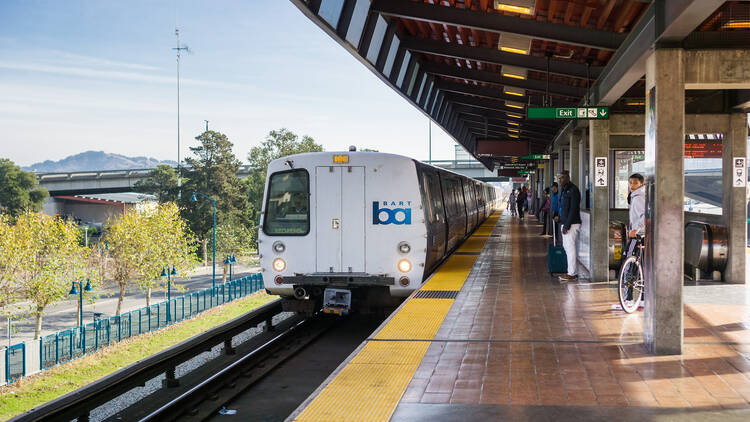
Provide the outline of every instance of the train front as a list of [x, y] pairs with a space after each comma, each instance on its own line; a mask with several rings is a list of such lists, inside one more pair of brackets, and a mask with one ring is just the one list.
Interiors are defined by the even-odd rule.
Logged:
[[276, 160], [269, 164], [259, 235], [259, 249], [264, 282], [268, 293], [282, 295], [285, 310], [310, 314], [322, 309], [326, 313], [346, 314], [355, 309], [362, 311], [391, 306], [420, 286], [424, 276], [427, 234], [420, 191], [415, 164], [411, 159], [389, 154], [350, 151], [299, 154]]

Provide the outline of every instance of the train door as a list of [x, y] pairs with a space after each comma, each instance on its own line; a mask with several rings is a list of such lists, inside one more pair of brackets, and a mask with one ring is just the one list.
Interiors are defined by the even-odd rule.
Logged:
[[[316, 272], [365, 272], [365, 202], [364, 181], [364, 167], [325, 166], [316, 168], [316, 221]], [[325, 192], [325, 200], [321, 200], [323, 196], [321, 192]]]

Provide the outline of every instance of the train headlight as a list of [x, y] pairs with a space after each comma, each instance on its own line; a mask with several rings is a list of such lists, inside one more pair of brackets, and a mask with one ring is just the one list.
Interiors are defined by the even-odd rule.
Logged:
[[286, 268], [286, 262], [281, 258], [278, 258], [274, 259], [272, 264], [275, 271], [277, 272], [281, 272], [285, 270]]
[[285, 247], [284, 243], [280, 241], [277, 241], [273, 243], [273, 250], [278, 253], [282, 253], [285, 251]]
[[401, 242], [400, 244], [399, 242], [398, 248], [399, 252], [403, 254], [407, 254], [409, 253], [411, 249], [410, 245], [406, 242]]
[[403, 259], [398, 262], [398, 268], [400, 272], [406, 273], [410, 271], [412, 267], [412, 265], [410, 261], [406, 259]]

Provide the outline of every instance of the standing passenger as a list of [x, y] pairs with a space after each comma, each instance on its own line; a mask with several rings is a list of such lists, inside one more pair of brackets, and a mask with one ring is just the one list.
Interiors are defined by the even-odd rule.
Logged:
[[551, 201], [552, 219], [552, 223], [554, 239], [554, 243], [555, 247], [560, 247], [562, 240], [560, 229], [559, 220], [560, 204], [560, 195], [558, 186], [557, 182], [553, 182], [551, 188], [552, 192]]
[[518, 214], [520, 219], [523, 220], [524, 216], [524, 206], [526, 199], [525, 187], [523, 187], [519, 189], [519, 191], [516, 200]]
[[515, 216], [516, 214], [516, 198], [515, 189], [513, 189], [510, 194], [509, 197], [508, 202], [507, 209], [510, 210], [511, 216]]
[[552, 231], [547, 228], [549, 227], [548, 220], [548, 216], [551, 209], [550, 192], [550, 188], [545, 188], [544, 193], [542, 199], [542, 205], [540, 209], [540, 219], [543, 225], [543, 230], [540, 236], [546, 236]]
[[560, 181], [563, 190], [560, 221], [562, 228], [563, 246], [567, 256], [568, 265], [567, 274], [563, 274], [559, 278], [561, 282], [565, 282], [578, 279], [577, 266], [577, 251], [576, 242], [581, 225], [580, 208], [581, 195], [577, 186], [570, 181], [569, 172], [565, 170], [561, 172]]

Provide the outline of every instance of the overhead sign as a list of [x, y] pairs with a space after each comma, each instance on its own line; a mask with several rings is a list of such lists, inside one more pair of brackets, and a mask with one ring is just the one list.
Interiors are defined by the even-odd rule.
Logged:
[[567, 107], [563, 108], [545, 107], [529, 107], [527, 110], [527, 118], [532, 119], [583, 119], [590, 120], [609, 119], [609, 111], [608, 107]]
[[734, 157], [733, 160], [733, 175], [732, 173], [734, 187], [746, 187], [747, 182], [746, 163], [746, 157]]
[[510, 179], [512, 180], [510, 181], [515, 182], [520, 182], [522, 183], [527, 181], [527, 178], [525, 177], [514, 177]]
[[528, 160], [549, 160], [551, 155], [547, 154], [532, 154], [525, 156], [521, 157], [521, 159]]
[[534, 168], [536, 167], [536, 164], [532, 163], [526, 163], [520, 162], [522, 163], [507, 163], [500, 165], [497, 167], [498, 169], [509, 170], [524, 170]]
[[524, 175], [533, 174], [534, 172], [530, 170], [520, 170], [519, 169], [518, 174]]
[[608, 174], [607, 169], [607, 157], [595, 157], [595, 177], [594, 179], [595, 187], [607, 187], [607, 178]]
[[685, 146], [685, 158], [722, 158], [722, 141], [698, 141], [692, 140], [690, 141], [686, 141]]

